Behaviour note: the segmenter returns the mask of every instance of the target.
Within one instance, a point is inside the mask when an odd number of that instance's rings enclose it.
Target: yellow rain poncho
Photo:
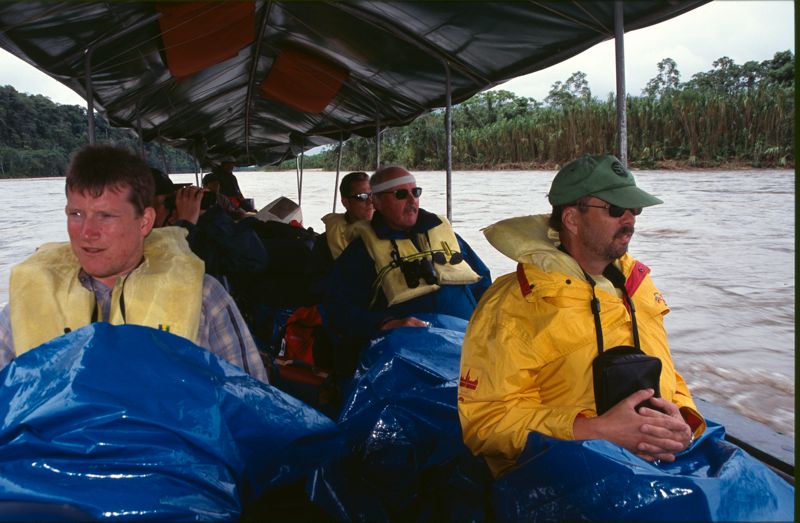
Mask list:
[[[535,431],[561,439],[573,439],[573,423],[577,415],[596,416],[591,363],[598,353],[594,321],[589,305],[592,295],[591,287],[574,259],[557,249],[557,235],[547,227],[547,215],[510,219],[492,226],[485,232],[489,241],[502,252],[520,262],[517,272],[500,277],[484,295],[471,320],[463,344],[459,393],[459,413],[465,442],[475,455],[484,455],[495,476],[510,468],[523,449],[529,433]],[[661,396],[677,405],[697,435],[703,431],[704,425],[683,379],[674,368],[662,317],[670,310],[649,276],[649,269],[626,254],[617,261],[630,286],[625,284],[634,303],[642,351],[662,360],[660,388]],[[596,293],[601,305],[601,317],[605,348],[633,344],[630,315],[617,291],[610,282],[601,277],[597,281]]]

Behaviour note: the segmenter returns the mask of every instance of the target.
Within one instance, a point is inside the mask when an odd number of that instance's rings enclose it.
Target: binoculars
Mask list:
[[[216,203],[216,193],[210,192],[208,191],[203,193],[201,201],[201,209],[206,210]],[[174,210],[176,206],[176,193],[171,193],[173,194],[168,195],[164,201],[164,206],[169,210]]]
[[[400,267],[406,282],[409,288],[415,288],[419,286],[420,279],[424,280],[428,285],[436,284],[438,280],[438,274],[430,260],[426,257],[414,260],[402,260]]]

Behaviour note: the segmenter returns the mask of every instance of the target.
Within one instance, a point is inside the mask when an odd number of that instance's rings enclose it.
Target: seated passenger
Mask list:
[[[351,172],[344,176],[339,187],[341,202],[345,209],[345,213],[329,213],[322,218],[327,230],[318,239],[319,248],[314,248],[323,250],[320,254],[328,260],[330,265],[341,254],[353,238],[350,234],[353,224],[361,220],[371,220],[374,211],[369,183],[369,175],[364,172]]]
[[[249,213],[244,210],[233,205],[229,199],[220,193],[220,184],[219,175],[213,172],[205,174],[202,180],[202,187],[207,191],[214,193],[216,196],[216,203],[232,217],[236,221],[240,220],[249,215]]]
[[[670,310],[650,277],[649,269],[627,252],[637,218],[643,208],[663,202],[635,186],[633,175],[613,156],[585,156],[564,166],[554,178],[548,197],[553,207],[552,214],[506,220],[487,228],[486,237],[505,254],[520,262],[516,272],[499,278],[485,294],[472,317],[463,342],[458,405],[464,440],[474,454],[484,456],[496,476],[513,467],[532,431],[563,440],[605,439],[649,460],[671,461],[705,430],[705,421],[698,411],[687,386],[672,361],[662,317]],[[619,346],[635,347],[661,364],[652,385],[619,391],[622,399],[605,406],[601,400],[615,384],[593,379],[593,363],[601,352],[606,356]],[[660,391],[660,398],[653,395],[656,386]]]
[[[233,173],[233,169],[235,165],[235,161],[233,157],[226,157],[217,166],[213,168],[212,172],[217,176],[220,183],[220,193],[229,198],[234,206],[248,212],[256,212],[249,200],[243,196],[236,177]]]
[[[144,161],[127,150],[105,145],[83,147],[71,161],[66,178],[66,210],[69,242],[43,244],[33,255],[12,269],[9,288],[9,303],[0,313],[0,368],[15,357],[49,340],[93,322],[104,321],[114,324],[137,324],[170,331],[214,352],[262,381],[267,382],[267,375],[254,342],[233,301],[216,280],[204,274],[203,262],[190,251],[184,238],[185,232],[175,228],[152,230],[156,220],[154,205],[154,178]]]
[[[310,278],[320,287],[324,286],[323,280],[330,270],[334,262],[353,239],[353,225],[360,220],[371,220],[374,211],[369,183],[369,175],[364,172],[351,172],[344,176],[339,187],[341,201],[345,209],[345,213],[329,213],[321,218],[326,227],[326,231],[317,238],[314,246],[310,268]]]
[[[419,208],[419,199],[422,189],[416,186],[415,177],[402,167],[393,166],[381,169],[371,177],[370,184],[375,212],[371,221],[361,221],[354,225],[357,236],[335,261],[330,276],[324,306],[329,326],[334,336],[341,336],[349,354],[345,358],[348,362],[342,372],[353,371],[358,353],[379,330],[400,327],[422,327],[428,325],[414,316],[420,313],[442,313],[469,320],[478,300],[491,283],[489,270],[464,240],[455,233],[446,219]]]
[[[151,168],[156,188],[155,206],[156,213],[155,228],[173,225],[182,227],[189,231],[187,240],[192,251],[205,262],[205,272],[223,282],[223,277],[230,278],[245,273],[257,273],[266,270],[269,260],[265,247],[248,220],[235,222],[219,203],[203,204],[204,197],[213,193],[194,186],[177,186],[167,176],[157,169]]]

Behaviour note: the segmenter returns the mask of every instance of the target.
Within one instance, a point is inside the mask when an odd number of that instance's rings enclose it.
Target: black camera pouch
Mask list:
[[[604,351],[597,356],[593,362],[593,374],[595,401],[597,414],[600,416],[622,400],[639,390],[651,388],[655,391],[654,397],[660,397],[660,391],[659,387],[662,364],[659,358],[645,354],[640,350],[630,346],[619,346]],[[647,406],[648,401],[635,407]]]
[[[659,358],[645,354],[641,349],[634,304],[625,287],[625,276],[613,264],[609,264],[602,274],[620,291],[631,315],[631,323],[634,346],[617,346],[604,351],[602,324],[600,318],[600,303],[595,293],[596,282],[584,270],[584,275],[591,286],[592,292],[591,309],[595,324],[598,355],[593,362],[593,380],[596,411],[599,416],[627,397],[637,391],[650,388],[655,391],[654,397],[660,397],[660,378],[662,363]],[[636,406],[636,410],[643,406],[650,406],[648,400]]]

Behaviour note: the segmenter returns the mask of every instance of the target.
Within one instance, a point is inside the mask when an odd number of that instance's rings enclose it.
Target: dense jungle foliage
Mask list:
[[[31,95],[20,93],[10,86],[0,86],[0,178],[18,178],[64,176],[72,152],[88,143],[86,108],[75,105],[60,105],[41,95]],[[162,147],[156,143],[150,143],[145,145],[148,164],[162,168],[165,161],[169,172],[195,172],[194,160],[190,155],[166,145]],[[95,119],[96,138],[98,142],[122,145],[138,151],[139,143],[136,134],[130,130],[110,127],[107,121],[96,114]]]
[[[740,165],[759,167],[790,167],[794,165],[795,98],[794,91],[794,53],[783,51],[762,62],[750,61],[740,66],[727,57],[715,60],[712,70],[695,74],[688,82],[681,82],[676,62],[668,57],[658,63],[658,72],[639,96],[627,95],[628,148],[630,164],[639,168],[682,166],[709,167]],[[554,167],[585,153],[614,152],[617,138],[614,94],[602,100],[592,96],[585,73],[576,72],[564,82],[555,82],[543,103],[505,91],[483,92],[453,108],[453,167],[459,169],[494,169]],[[425,115],[406,127],[386,129],[382,134],[380,163],[405,165],[412,169],[441,170],[445,168],[444,110],[437,110]],[[368,169],[376,163],[374,139],[353,138],[343,144],[342,170]],[[336,170],[337,151],[332,149],[318,155],[305,158],[303,166]]]
[[[739,165],[758,167],[792,167],[794,163],[795,101],[794,97],[795,55],[789,50],[776,53],[772,59],[739,65],[726,56],[715,61],[712,70],[696,74],[682,83],[676,62],[668,57],[658,63],[658,74],[650,80],[640,96],[627,95],[628,146],[630,163],[637,168],[681,166],[704,167]],[[501,90],[483,92],[453,108],[453,167],[459,169],[552,168],[586,152],[598,153],[616,150],[616,114],[613,94],[601,99],[592,96],[585,73],[576,72],[563,82],[556,82],[543,102]],[[0,178],[63,176],[71,153],[87,142],[86,109],[75,105],[57,105],[44,96],[18,93],[12,86],[0,87]],[[385,129],[381,141],[382,164],[400,164],[412,169],[440,170],[445,168],[444,110],[434,110],[405,127]],[[147,162],[171,172],[195,172],[192,156],[166,145],[146,144]],[[369,170],[375,163],[375,147],[373,139],[353,138],[343,144],[342,170]],[[138,151],[138,139],[132,130],[111,128],[105,120],[95,115],[98,142],[121,144]],[[304,159],[304,167],[335,170],[338,156],[334,147]],[[294,169],[294,160],[280,166]]]

